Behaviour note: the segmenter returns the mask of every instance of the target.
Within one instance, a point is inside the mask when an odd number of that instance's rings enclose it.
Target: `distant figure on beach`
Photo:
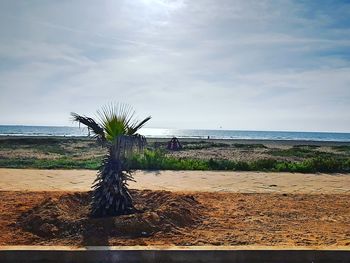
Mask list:
[[[178,139],[175,137],[174,137],[168,142],[167,149],[170,150],[178,150],[182,149],[182,146]]]

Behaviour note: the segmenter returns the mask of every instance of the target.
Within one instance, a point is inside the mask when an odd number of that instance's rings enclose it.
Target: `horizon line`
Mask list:
[[[157,127],[144,127],[141,129],[154,129],[175,130],[189,130],[218,131],[227,131],[248,132],[280,132],[301,133],[335,133],[346,134],[350,134],[350,131],[313,131],[291,130],[262,130],[234,129],[213,128],[207,129],[209,128],[167,128],[161,127],[163,128]],[[18,124],[0,124],[0,126],[7,126],[28,127],[48,127],[69,128],[78,128],[82,129],[83,127],[74,126],[60,125],[38,125]]]

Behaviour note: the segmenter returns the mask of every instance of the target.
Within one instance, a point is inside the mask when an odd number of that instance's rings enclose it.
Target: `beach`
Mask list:
[[[161,151],[163,156],[177,159],[210,160],[219,160],[248,163],[261,160],[271,160],[283,162],[301,162],[308,159],[317,158],[324,160],[334,160],[344,162],[349,166],[350,154],[350,142],[306,141],[266,140],[225,140],[203,139],[180,139],[180,142],[183,147],[180,151],[171,151],[167,150],[167,143],[170,139],[160,138],[147,138],[148,143],[146,149],[153,151]],[[0,167],[19,168],[71,168],[69,169],[79,168],[96,169],[105,153],[104,149],[93,140],[85,137],[50,137],[0,136]],[[146,168],[152,169],[155,167],[147,167]],[[68,159],[72,161],[67,164]],[[40,166],[34,163],[40,163]]]
[[[118,1],[0,1],[1,24],[0,57],[0,263],[73,262],[109,263],[114,262],[184,262],[281,263],[310,262],[315,263],[350,262],[350,1],[212,1],[156,0]]]
[[[91,140],[84,138],[55,138],[1,137],[0,142],[0,157],[4,160],[0,169],[0,194],[2,201],[0,207],[0,229],[2,233],[0,245],[66,245],[70,246],[105,245],[140,246],[144,245],[169,246],[259,246],[282,247],[350,247],[350,202],[350,173],[323,173],[297,173],[269,171],[185,170],[136,170],[133,174],[135,182],[128,182],[137,207],[143,211],[149,211],[133,215],[124,215],[115,219],[111,218],[101,225],[98,221],[89,217],[90,190],[97,173],[96,166],[84,170],[86,164],[98,164],[104,153],[103,149]],[[307,162],[311,158],[329,158],[345,160],[349,157],[349,143],[333,142],[232,140],[218,140],[180,139],[183,149],[178,151],[166,151],[167,139],[149,139],[147,148],[152,151],[162,150],[165,156],[180,160],[192,159],[213,161],[220,160],[252,162],[274,158],[274,160],[293,163]],[[62,165],[57,170],[53,165]],[[76,169],[75,163],[82,164]],[[15,163],[20,169],[10,165]],[[51,169],[44,169],[48,164]],[[128,226],[122,222],[128,222]]]

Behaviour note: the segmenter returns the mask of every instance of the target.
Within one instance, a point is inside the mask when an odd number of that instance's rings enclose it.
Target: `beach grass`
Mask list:
[[[226,141],[182,140],[183,150],[174,152],[166,150],[167,140],[152,140],[143,155],[134,155],[130,161],[130,168],[134,169],[157,170],[211,170],[244,171],[294,172],[311,173],[323,172],[332,173],[350,173],[350,145],[339,145],[323,147],[316,145],[309,145],[297,144],[286,147],[278,147],[260,143],[242,143]],[[0,167],[9,168],[65,169],[98,169],[105,152],[97,143],[85,138],[15,138],[0,138]],[[228,155],[215,155],[224,152]],[[214,157],[210,154],[214,153]]]
[[[129,165],[131,169],[156,170],[212,170],[235,171],[257,171],[280,172],[289,172],[316,173],[320,172],[331,173],[341,172],[346,173],[350,172],[350,159],[340,159],[317,157],[298,162],[281,161],[273,159],[263,159],[252,161],[236,161],[215,159],[204,160],[188,158],[179,158],[167,156],[160,151],[151,151],[147,150],[144,154],[134,155],[130,161]],[[98,169],[101,163],[101,157],[97,157],[89,159],[79,160],[63,157],[65,158],[49,159],[23,158],[0,158],[0,167],[15,168],[59,169]]]
[[[273,156],[288,157],[309,158],[330,158],[345,157],[342,153],[324,152],[318,151],[314,149],[316,148],[306,147],[291,147],[293,148],[285,149],[272,149],[268,152]]]
[[[350,146],[346,145],[342,145],[338,146],[334,146],[332,147],[333,149],[338,151],[341,152],[345,153],[350,154]]]
[[[24,168],[47,169],[90,169],[94,170],[99,168],[102,158],[96,158],[81,160],[77,160],[70,158],[45,159],[30,158],[0,158],[0,167],[7,168]]]
[[[314,157],[300,162],[282,161],[271,159],[263,159],[251,161],[214,160],[214,159],[205,160],[186,158],[178,158],[167,156],[160,151],[145,151],[145,153],[141,155],[134,155],[129,166],[135,169],[158,170],[221,170],[244,171],[260,171],[283,172],[295,172],[308,173],[327,172],[331,173],[338,172],[350,172],[350,159],[338,159],[326,157]]]

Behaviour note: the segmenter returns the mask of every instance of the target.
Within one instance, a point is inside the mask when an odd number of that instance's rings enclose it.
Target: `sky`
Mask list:
[[[74,125],[70,118],[70,111],[94,117],[97,110],[107,103],[122,102],[132,105],[140,119],[151,114],[152,118],[147,127],[156,128],[222,129],[246,130],[325,131],[350,132],[350,1],[289,1],[209,0],[187,1],[183,0],[69,1],[24,1],[0,0],[0,124],[47,125]]]

